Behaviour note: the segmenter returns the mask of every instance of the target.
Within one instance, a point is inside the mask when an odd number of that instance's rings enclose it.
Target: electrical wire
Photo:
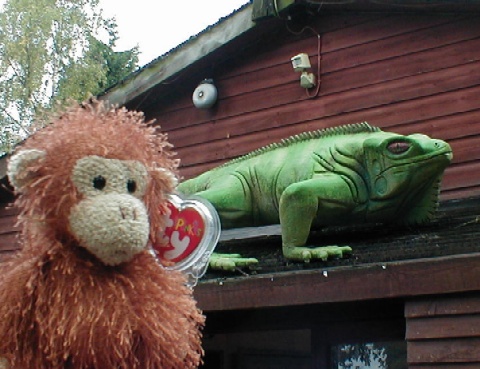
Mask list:
[[[314,95],[310,95],[309,89],[306,89],[306,93],[309,99],[313,99],[313,98],[317,97],[320,91],[321,81],[321,53],[322,39],[320,34],[315,32],[312,28],[312,30],[316,33],[317,37],[317,68],[316,83],[316,87]]]
[[[290,28],[286,22],[286,27],[289,32],[297,36],[303,33],[308,30],[312,32],[313,34],[317,36],[317,65],[316,84],[316,88],[314,94],[310,94],[309,89],[306,89],[306,94],[309,99],[313,99],[313,98],[317,97],[320,91],[321,81],[321,60],[322,40],[321,36],[315,29],[310,26],[305,26],[299,31],[295,31]]]

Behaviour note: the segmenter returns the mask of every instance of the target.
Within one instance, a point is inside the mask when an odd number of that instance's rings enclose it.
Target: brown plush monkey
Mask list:
[[[143,114],[122,109],[107,108],[100,103],[70,109],[51,124],[28,139],[9,162],[8,175],[18,194],[16,204],[21,210],[20,217],[22,250],[2,267],[0,286],[0,354],[12,369],[137,369],[194,368],[200,364],[202,354],[200,329],[204,320],[181,273],[164,269],[148,250],[148,245],[163,236],[166,195],[174,190],[176,184],[175,173],[177,165],[165,136],[144,122]]]

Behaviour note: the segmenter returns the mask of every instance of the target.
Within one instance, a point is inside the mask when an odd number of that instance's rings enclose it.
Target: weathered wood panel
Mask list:
[[[343,82],[351,83],[351,74],[364,77],[366,85],[373,84],[384,81],[379,71],[389,71],[393,78],[403,78],[402,69],[397,70],[395,62],[407,66],[411,64],[411,60],[417,52],[430,50],[437,47],[449,45],[459,38],[458,32],[463,29],[457,22],[436,31],[448,33],[449,37],[434,38],[435,42],[428,44],[420,37],[416,33],[404,35],[399,39],[390,40],[388,45],[383,39],[376,42],[369,42],[346,49],[351,53],[342,57],[335,57],[335,53],[346,53],[345,49],[340,49],[336,52],[326,53],[322,50],[322,80],[321,97],[361,86],[353,84],[342,85]],[[260,69],[255,72],[250,72],[249,80],[256,80],[262,88],[256,89],[250,88],[248,93],[244,92],[240,94],[226,93],[230,90],[234,90],[236,86],[252,86],[247,83],[240,83],[236,82],[229,88],[229,80],[219,78],[218,85],[222,96],[213,116],[215,120],[224,119],[249,112],[265,109],[273,109],[279,106],[293,103],[305,98],[304,90],[298,87],[298,74],[293,72],[289,61],[293,53],[283,55],[282,63],[271,61],[275,64],[267,69]],[[176,129],[206,122],[212,119],[211,115],[205,112],[194,108],[189,95],[183,97],[185,106],[182,110],[182,114],[178,116],[178,110],[165,109],[160,117],[165,129]],[[312,64],[316,64],[316,38],[311,42],[310,51],[298,46],[297,50],[308,51],[312,58]],[[464,40],[480,36],[480,29],[463,35]],[[357,68],[378,63],[383,60],[384,64],[370,66],[373,70],[369,73]],[[414,77],[426,71],[418,67],[410,71],[410,75]],[[461,54],[453,54],[455,63],[460,63],[464,60]],[[442,52],[446,55],[441,58],[448,65],[448,57],[449,51],[447,47]],[[433,65],[426,68],[431,71],[438,62],[436,58],[429,59]],[[336,59],[332,63],[335,67],[328,67],[328,63],[331,58]],[[385,56],[386,49],[395,51]],[[284,90],[287,83],[291,89]],[[343,81],[338,76],[345,76]],[[289,79],[282,78],[285,74]],[[327,84],[329,77],[332,82]],[[243,74],[239,78],[246,78]],[[441,69],[446,67],[442,64]],[[397,45],[406,45],[401,47]]]
[[[475,294],[475,295],[452,298],[427,298],[411,301],[405,306],[405,316],[408,318],[418,318],[455,315],[461,315],[480,314],[480,295]]]
[[[475,103],[480,80],[474,76],[479,67],[480,28],[474,26],[475,20],[455,17],[415,17],[406,21],[405,17],[389,16],[338,29],[322,36],[322,83],[320,97],[312,100],[306,98],[302,89],[298,87],[297,75],[291,71],[287,56],[302,47],[309,51],[314,61],[316,43],[309,37],[295,42],[280,44],[269,60],[264,54],[256,70],[252,68],[252,61],[243,69],[249,72],[235,74],[230,72],[229,78],[219,79],[218,85],[223,97],[214,113],[199,111],[193,108],[187,96],[180,106],[180,110],[169,108],[160,115],[159,120],[177,149],[183,165],[182,174],[188,178],[222,162],[298,132],[366,120],[373,124],[407,133],[418,131],[445,139],[466,135],[480,135],[479,116]],[[455,142],[455,163],[463,163],[464,159],[477,160],[479,156],[474,146],[462,147],[462,142]],[[453,183],[453,187],[462,187],[460,183]],[[366,30],[357,33],[355,27]]]
[[[376,84],[360,89],[355,89],[344,93],[343,97],[346,101],[340,100],[334,95],[323,98],[313,107],[309,110],[309,114],[315,114],[314,110],[324,117],[337,116],[341,113],[356,111],[386,105],[394,105],[400,101],[408,101],[430,95],[439,91],[445,92],[480,85],[480,75],[476,72],[480,67],[480,62],[465,65],[460,68],[453,68],[400,79],[389,84],[388,89],[382,84]],[[184,166],[188,166],[222,159],[235,157],[258,147],[259,143],[259,136],[258,131],[250,134],[246,134],[210,142],[208,149],[203,145],[197,145],[193,147],[178,148],[178,152]],[[268,132],[269,137],[273,142],[298,132],[298,124],[271,128]],[[267,96],[267,92],[262,92],[263,96],[258,96],[259,101]],[[248,136],[252,138],[247,142]],[[266,139],[262,134],[262,140]]]
[[[472,295],[456,296],[433,297],[407,302],[405,309],[405,313],[407,321],[406,328],[406,338],[408,342],[408,362],[413,365],[409,368],[414,368],[418,365],[426,365],[427,368],[449,364],[449,368],[461,367],[465,364],[480,366],[480,297],[477,293]]]
[[[328,75],[336,71],[346,72],[351,68],[414,53],[449,44],[460,38],[462,40],[474,37],[477,33],[462,34],[462,28],[457,27],[458,17],[415,17],[402,18],[380,15],[380,20],[374,19],[372,15],[369,23],[358,25],[353,29],[346,27],[324,33],[323,27],[323,20],[318,26],[318,32],[322,33],[321,37],[322,51],[322,75]],[[262,43],[260,54],[256,52],[242,57],[241,64],[237,65],[230,64],[219,67],[219,77],[217,81],[222,93],[220,97],[221,100],[257,90],[263,90],[279,84],[284,84],[289,80],[298,80],[298,74],[292,72],[289,59],[300,51],[308,52],[315,70],[317,50],[317,37],[310,33],[305,32],[304,36],[291,38],[289,42],[285,43],[283,38],[275,44],[269,46]],[[415,33],[429,27],[439,25],[443,27],[430,29],[430,33],[443,32],[448,33],[448,36],[436,39],[434,44],[425,44]],[[163,113],[189,107],[194,114],[196,112],[188,96],[184,96],[162,109]],[[374,78],[382,70],[378,67],[375,73],[365,75],[370,78]],[[461,17],[460,22],[470,22],[473,28],[474,22]],[[221,116],[217,110],[216,117]],[[435,63],[435,59],[431,59],[431,63]],[[397,46],[402,43],[401,49]],[[355,37],[351,36],[355,31]],[[368,52],[364,52],[367,47]]]
[[[318,97],[310,99],[299,85],[299,74],[292,71],[290,58],[300,52],[309,53],[313,72],[317,71],[318,37],[307,28],[302,34],[287,28],[257,40],[240,52],[215,64],[204,74],[198,69],[198,81],[206,77],[213,77],[219,90],[219,101],[214,108],[206,111],[193,108],[191,100],[192,82],[182,84],[172,81],[172,88],[167,95],[160,95],[137,108],[145,110],[149,118],[156,118],[174,145],[182,162],[181,175],[189,178],[235,157],[299,132],[365,121],[383,128],[405,134],[419,132],[450,141],[454,149],[454,165],[446,172],[443,198],[466,197],[480,194],[480,172],[467,172],[479,162],[480,112],[478,101],[480,90],[480,32],[478,15],[412,14],[379,13],[371,14],[339,14],[329,13],[319,17],[316,23],[311,25],[320,35],[321,59],[321,84]]]
[[[243,279],[212,280],[200,283],[195,287],[195,295],[201,308],[207,311],[249,309],[264,307],[304,305],[304,304],[370,300],[381,298],[393,298],[415,296],[426,294],[446,294],[456,292],[476,291],[480,289],[479,279],[480,271],[479,263],[480,253],[453,257],[437,258],[435,262],[426,259],[382,265],[367,265],[355,268],[329,270],[326,277],[321,270],[303,272],[253,276]]]
[[[433,341],[417,342],[413,343],[409,342],[407,346],[408,356],[408,363],[431,363],[437,365],[445,363],[466,363],[470,362],[480,363],[480,339],[461,339],[459,340],[451,340]]]
[[[433,339],[443,339],[469,337],[480,337],[480,315],[475,315],[473,316],[445,316],[437,317],[419,318],[410,320],[407,331],[407,340]]]

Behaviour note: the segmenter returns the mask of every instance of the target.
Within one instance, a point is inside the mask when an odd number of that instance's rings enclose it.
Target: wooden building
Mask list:
[[[385,130],[406,134],[418,132],[449,141],[455,156],[443,179],[439,217],[429,226],[414,228],[379,227],[335,229],[313,233],[312,239],[321,243],[327,239],[351,245],[355,251],[349,259],[306,264],[288,263],[281,257],[279,228],[250,229],[237,236],[234,231],[224,233],[219,249],[232,250],[260,259],[259,269],[229,274],[208,273],[194,291],[208,318],[205,332],[206,368],[387,368],[480,368],[480,359],[480,105],[480,1],[364,0],[329,1],[301,0],[255,0],[144,67],[100,97],[111,102],[144,111],[148,119],[156,119],[174,145],[181,161],[181,175],[186,179],[254,149],[304,131],[366,121]],[[198,110],[192,103],[192,92],[203,79],[213,79],[219,94],[214,107]],[[7,198],[0,209],[0,253],[12,253],[15,210],[6,208]],[[307,53],[318,85],[309,89],[300,86],[300,73],[293,71],[291,57]]]

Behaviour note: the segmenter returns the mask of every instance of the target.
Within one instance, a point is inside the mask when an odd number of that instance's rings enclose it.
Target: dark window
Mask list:
[[[200,365],[199,369],[221,369],[224,367],[223,364],[223,351],[215,350],[206,350],[205,353],[203,360],[205,362],[201,365]]]
[[[403,340],[399,341],[381,342],[368,342],[346,343],[335,345],[331,347],[331,369],[407,369],[406,358],[406,342]]]
[[[367,369],[407,369],[405,330],[404,305],[402,301],[377,301],[373,302],[299,306],[243,311],[215,312],[207,315],[204,344],[206,352],[204,369]]]

